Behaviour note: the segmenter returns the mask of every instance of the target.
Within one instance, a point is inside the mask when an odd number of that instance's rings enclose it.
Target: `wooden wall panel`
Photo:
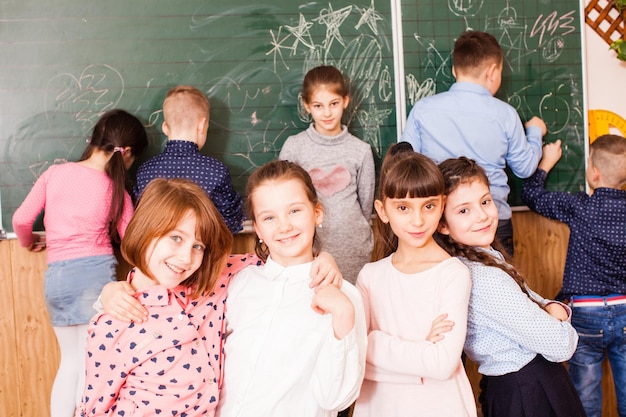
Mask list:
[[[515,257],[514,263],[522,272],[530,287],[535,291],[547,298],[555,297],[561,286],[564,264],[569,236],[569,230],[567,226],[557,221],[551,220],[530,211],[515,212],[513,219],[514,231]]]
[[[12,273],[13,291],[15,302],[16,343],[18,347],[16,360],[19,370],[19,377],[15,382],[20,392],[21,417],[32,417],[50,414],[49,403],[51,389],[59,362],[59,353],[55,335],[49,320],[43,295],[43,283],[46,266],[45,253],[32,253],[20,247],[16,240],[11,240]]]
[[[16,382],[19,378],[18,365],[16,360],[17,350],[15,322],[15,315],[14,296],[12,288],[11,275],[11,261],[10,241],[0,241],[0,307],[0,359],[0,415],[8,417],[16,417],[20,416],[20,393]]]

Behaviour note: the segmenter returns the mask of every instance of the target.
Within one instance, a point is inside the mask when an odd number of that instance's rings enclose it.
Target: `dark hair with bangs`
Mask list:
[[[381,172],[379,181],[378,200],[384,203],[386,198],[422,198],[438,196],[443,196],[445,192],[445,182],[440,170],[432,160],[424,155],[414,152],[399,152],[386,155]],[[381,259],[395,252],[398,246],[398,238],[393,232],[390,225],[383,223],[378,215],[374,221],[374,259]]]
[[[431,159],[420,153],[412,152],[414,153],[398,153],[397,158],[391,161],[384,175],[381,176],[379,184],[380,185],[379,192],[381,201],[387,198],[422,198],[434,196],[444,195],[445,189],[445,181],[440,171],[436,165]]]
[[[199,268],[191,276],[181,283],[182,286],[193,287],[192,297],[203,295],[213,290],[231,251],[233,238],[223,219],[205,192],[196,184],[189,180],[176,178],[167,180],[158,177],[150,182],[143,193],[137,208],[127,228],[121,247],[121,252],[125,260],[153,279],[158,280],[149,271],[147,261],[149,248],[154,239],[162,238],[176,228],[177,224],[190,212],[196,216],[196,236],[205,246],[202,262]]]

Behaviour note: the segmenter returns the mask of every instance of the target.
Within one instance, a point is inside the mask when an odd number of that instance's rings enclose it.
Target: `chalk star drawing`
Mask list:
[[[343,46],[345,45],[339,29],[343,22],[350,14],[352,10],[352,5],[348,6],[336,11],[332,10],[332,5],[329,3],[328,9],[321,9],[319,17],[313,20],[322,24],[326,25],[327,29],[326,34],[326,38],[324,41],[325,50],[330,50],[332,44],[335,39]]]
[[[381,156],[381,150],[382,146],[380,142],[380,127],[386,119],[393,111],[389,109],[385,110],[379,110],[376,106],[372,97],[370,97],[369,110],[360,110],[356,116],[364,128],[364,137],[363,139],[373,147],[376,154]]]
[[[272,38],[271,44],[273,47],[265,55],[273,54],[274,71],[276,71],[276,61],[277,55],[279,56],[281,61],[287,70],[291,69],[284,61],[282,53],[283,49],[289,50],[293,53],[295,53],[295,48],[292,46],[286,46],[282,44],[291,37],[291,33],[281,38],[281,34],[283,26],[280,26],[276,35],[272,29],[270,29],[270,33]]]
[[[372,0],[369,8],[366,9],[355,6],[356,8],[361,14],[359,21],[355,27],[358,30],[363,24],[367,24],[370,28],[374,34],[378,35],[377,23],[376,22],[383,19],[380,13],[375,10],[374,0]]]
[[[315,45],[310,34],[309,30],[314,24],[310,22],[307,22],[303,14],[301,12],[298,26],[289,26],[285,25],[286,28],[295,38],[294,42],[292,46],[292,55],[294,55],[299,43],[303,44],[306,47],[311,50],[315,49]]]

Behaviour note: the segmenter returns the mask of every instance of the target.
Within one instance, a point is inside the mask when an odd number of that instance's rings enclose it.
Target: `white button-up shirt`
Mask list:
[[[225,345],[225,360],[224,381],[217,415],[223,417],[240,416],[297,417],[337,416],[337,412],[348,407],[358,396],[364,374],[367,339],[363,304],[359,293],[353,285],[344,280],[341,289],[353,303],[355,310],[355,325],[352,331],[341,340],[335,338],[330,314],[320,315],[310,307],[315,291],[309,287],[311,263],[284,268],[269,258],[265,265],[246,268],[233,279],[229,287],[227,302],[227,339]]]

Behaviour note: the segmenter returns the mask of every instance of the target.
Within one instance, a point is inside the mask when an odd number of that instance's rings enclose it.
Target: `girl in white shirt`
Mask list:
[[[256,254],[267,262],[261,266],[251,266],[238,273],[229,286],[227,302],[224,382],[217,414],[223,417],[239,416],[304,417],[333,416],[350,405],[358,396],[364,372],[366,340],[364,310],[358,290],[346,280],[339,289],[334,286],[322,286],[312,290],[309,285],[309,272],[316,253],[316,227],[322,226],[323,212],[309,174],[298,165],[287,161],[273,161],[256,170],[250,177],[246,191],[248,211],[258,237]]]

